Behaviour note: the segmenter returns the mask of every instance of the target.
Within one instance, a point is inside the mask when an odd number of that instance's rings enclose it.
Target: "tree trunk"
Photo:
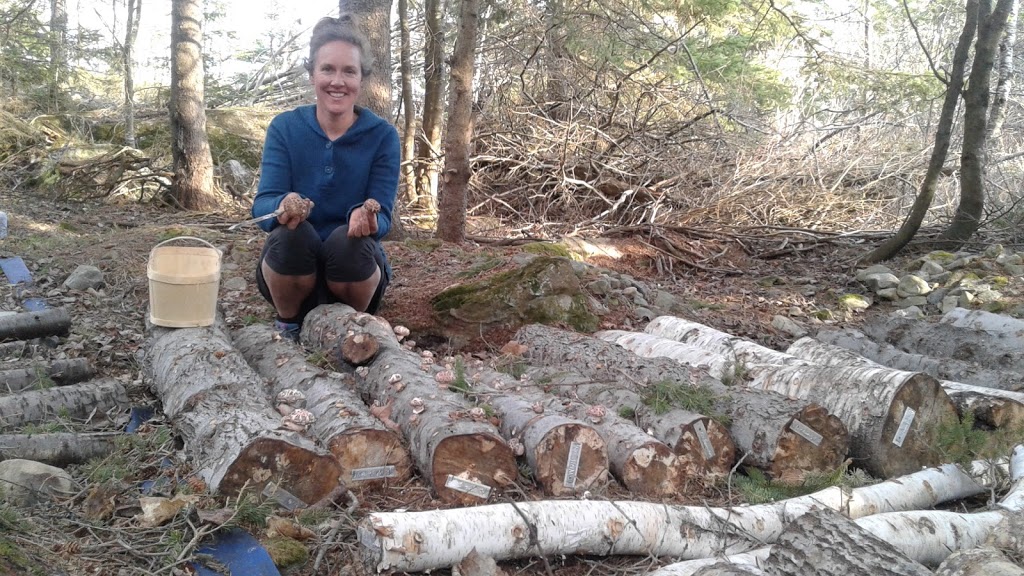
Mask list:
[[[942,173],[949,149],[957,107],[964,84],[965,72],[971,46],[978,24],[979,0],[967,0],[965,22],[950,65],[950,77],[945,81],[946,89],[937,124],[935,140],[927,169],[919,191],[907,217],[893,237],[885,241],[862,258],[859,263],[868,264],[886,260],[894,256],[913,239],[920,227],[934,198],[939,177]]]
[[[141,13],[141,0],[127,0],[127,7],[126,28],[122,50],[124,85],[124,98],[125,146],[136,148],[135,119],[134,103],[133,52],[138,30]]]
[[[419,205],[419,192],[416,187],[415,176],[416,113],[412,84],[413,78],[411,55],[410,18],[408,0],[398,0],[398,12],[400,32],[400,56],[401,90],[403,117],[402,146],[402,174],[404,194],[399,197],[403,205]]]
[[[921,564],[909,559],[890,544],[874,536],[850,520],[833,511],[825,509],[811,511],[793,521],[782,534],[773,546],[769,556],[761,567],[770,574],[785,574],[791,576],[873,576],[880,574],[895,576],[931,576],[931,571]]]
[[[45,388],[54,385],[65,385],[85,380],[92,377],[95,370],[86,358],[72,358],[53,361],[45,365],[38,365],[33,367],[0,371],[0,388],[5,388],[8,393],[20,392],[32,387]]]
[[[850,431],[850,453],[856,465],[879,477],[887,478],[939,463],[940,453],[936,448],[939,429],[957,422],[957,412],[952,402],[935,379],[923,373],[905,373],[869,367],[783,366],[761,366],[749,367],[750,386],[814,402],[827,408],[842,420]]]
[[[999,46],[996,88],[989,113],[988,126],[988,142],[1000,139],[1006,115],[1006,106],[1011,91],[1014,69],[1013,65],[1017,36],[1019,5],[1019,0],[1013,0],[1007,20],[1006,28]]]
[[[351,487],[371,487],[377,489],[385,489],[410,477],[412,469],[411,461],[398,433],[389,429],[373,415],[354,391],[352,377],[322,370],[305,361],[306,353],[302,348],[288,340],[280,338],[270,326],[253,325],[232,333],[233,341],[246,360],[270,385],[269,392],[272,399],[284,390],[298,390],[304,394],[304,407],[317,418],[309,431],[331,451],[341,466],[343,480]]]
[[[479,0],[461,0],[458,34],[452,58],[448,116],[444,146],[445,158],[443,184],[439,201],[439,216],[437,224],[436,237],[449,242],[461,243],[465,237],[468,190],[471,173],[470,159],[474,124],[473,109],[473,81],[475,64]]]
[[[213,172],[212,157],[206,133],[206,118],[204,104],[204,64],[202,56],[203,36],[202,31],[203,13],[201,0],[172,0],[170,120],[171,124],[173,169],[172,192],[175,200],[180,207],[187,210],[209,210],[218,206],[213,191]]]
[[[958,245],[969,239],[980,228],[984,207],[987,134],[987,122],[989,110],[990,80],[994,64],[996,49],[1005,29],[1009,12],[1016,0],[998,0],[995,9],[991,11],[991,0],[980,0],[978,29],[974,59],[964,96],[964,116],[963,139],[960,164],[960,200],[952,222],[941,236]]]
[[[940,381],[940,384],[954,403],[961,414],[972,413],[975,421],[996,428],[1004,427],[1024,430],[1024,394],[984,388],[951,381]],[[845,365],[877,367],[899,373],[909,378],[913,373],[899,370],[881,365],[843,348],[822,342],[806,336],[796,341],[787,349],[787,353],[820,365],[840,367]]]
[[[318,502],[339,486],[341,469],[334,457],[317,446],[305,433],[281,429],[282,419],[271,407],[266,397],[264,381],[255,373],[221,330],[215,327],[170,329],[154,327],[150,336],[146,375],[153,391],[162,402],[164,412],[182,438],[197,474],[213,492],[236,496],[243,488],[259,493],[272,482],[307,504]]]
[[[0,460],[23,459],[36,461],[59,467],[65,467],[71,464],[81,464],[95,458],[105,457],[115,452],[118,439],[125,436],[120,432],[101,432],[93,433],[10,434],[0,435]]]
[[[61,97],[66,75],[68,70],[67,51],[67,25],[68,19],[66,5],[66,0],[51,0],[50,5],[51,9],[50,30],[50,55],[49,104],[53,113],[59,112],[61,108]]]
[[[715,411],[730,419],[729,429],[737,448],[746,454],[745,463],[763,469],[774,478],[805,472],[834,471],[845,460],[848,442],[847,432],[841,421],[814,403],[795,400],[779,394],[752,391],[741,387],[728,387],[701,370],[686,367],[666,358],[644,358],[608,342],[539,325],[521,328],[516,337],[517,342],[528,343],[526,356],[529,361],[576,372],[587,378],[643,394],[659,394],[669,388],[691,390],[696,393],[703,389]]]
[[[103,413],[113,410],[123,410],[128,408],[130,404],[124,385],[115,379],[100,379],[72,385],[42,390],[25,391],[12,395],[0,396],[0,425],[7,427],[16,427],[31,423],[43,422],[51,418],[55,414],[65,414],[70,418],[80,419],[88,417],[94,412]]]
[[[1001,551],[991,547],[987,546],[955,552],[940,564],[935,572],[935,576],[1024,576],[1024,569],[1013,562]]]
[[[1005,370],[1024,375],[1024,357],[1021,353],[1021,339],[1009,338],[1000,334],[969,327],[961,327],[945,322],[936,323],[888,316],[869,319],[860,327],[871,340],[890,344],[901,350],[931,357],[971,362],[993,370]]]
[[[470,412],[471,406],[462,395],[440,387],[430,372],[432,365],[423,366],[418,355],[402,349],[386,321],[339,304],[317,307],[306,317],[302,337],[304,342],[322,350],[334,359],[338,359],[339,341],[349,330],[371,334],[380,343],[380,351],[367,368],[365,376],[357,379],[357,384],[396,424],[408,441],[413,458],[421,474],[443,502],[465,505],[477,504],[488,499],[493,489],[513,485],[518,474],[514,456],[494,425],[488,421],[474,419]]]
[[[824,330],[818,332],[816,338],[820,341],[846,349],[886,366],[897,369],[915,372],[924,372],[942,381],[952,381],[995,390],[1024,390],[1024,374],[1005,369],[991,368],[972,362],[946,357],[936,358],[925,355],[902,351],[887,343],[876,342],[860,331],[848,328]]]
[[[23,312],[0,317],[0,340],[6,340],[11,339],[22,340],[53,335],[64,336],[68,334],[71,324],[70,312],[65,308],[48,308],[43,310],[31,312]]]
[[[811,510],[826,507],[856,518],[883,512],[930,507],[942,502],[987,492],[957,466],[946,465],[871,486],[853,489],[834,487],[801,497],[768,504],[722,508],[702,506],[675,506],[656,503],[592,501],[538,501],[419,512],[381,512],[368,515],[357,528],[364,559],[375,570],[417,571],[443,568],[458,562],[475,547],[478,553],[501,560],[544,555],[572,554],[672,556],[687,559],[704,558],[751,549],[776,541],[788,523]],[[417,542],[416,547],[403,547],[401,542]]]
[[[441,140],[443,117],[444,69],[444,37],[441,14],[441,0],[424,0],[424,38],[425,46],[423,109],[421,122],[422,134],[417,143],[415,165],[418,208],[433,213],[436,209],[439,165],[441,156]]]
[[[368,108],[382,118],[390,119],[392,115],[391,88],[392,78],[390,17],[391,13],[391,0],[339,0],[339,13],[344,14],[352,14],[356,17],[367,40],[375,63],[373,75],[363,80],[362,99]]]

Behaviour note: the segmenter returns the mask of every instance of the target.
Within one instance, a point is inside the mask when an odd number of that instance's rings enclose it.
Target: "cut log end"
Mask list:
[[[368,363],[377,355],[380,345],[378,341],[373,335],[365,333],[357,333],[345,337],[344,341],[342,342],[340,351],[342,359],[351,364],[356,366],[360,366]]]
[[[705,477],[710,480],[727,476],[735,463],[737,450],[727,428],[713,419],[704,417],[695,420],[685,426],[674,448],[676,455],[685,475],[691,477]]]
[[[620,480],[629,491],[636,494],[653,497],[664,497],[682,494],[687,477],[677,457],[668,446],[660,442],[651,442],[633,451],[623,467]]]
[[[493,489],[511,485],[516,481],[519,472],[513,453],[506,443],[498,437],[485,434],[464,434],[449,436],[441,441],[433,453],[432,468],[432,484],[439,499],[447,503],[462,505],[479,504],[487,500],[490,490],[476,488],[474,484],[489,487]],[[468,481],[473,484],[465,484],[460,482],[449,482],[449,476]]]
[[[918,374],[905,382],[895,394],[886,417],[874,456],[875,461],[870,468],[873,473],[889,478],[918,471],[922,468],[941,464],[941,455],[938,446],[938,436],[943,428],[954,425],[958,420],[957,412],[954,404],[937,380],[924,374]]]
[[[540,484],[545,493],[555,496],[564,496],[576,494],[591,487],[607,478],[608,470],[608,459],[605,443],[600,434],[591,427],[579,424],[569,423],[552,428],[537,446],[535,452],[537,482]]]
[[[811,404],[795,415],[780,435],[767,473],[771,478],[778,479],[787,478],[795,472],[801,475],[808,472],[832,472],[840,466],[846,457],[849,444],[849,436],[847,428],[839,419],[818,404]]]
[[[399,436],[391,431],[372,429],[359,429],[340,434],[331,440],[328,447],[341,466],[343,480],[355,488],[376,488],[386,486],[389,481],[404,481],[410,477],[412,469],[409,453],[402,444]]]
[[[227,495],[237,495],[243,488],[252,489],[259,493],[268,483],[273,482],[308,504],[318,502],[339,485],[341,474],[341,467],[331,455],[314,453],[281,439],[273,438],[260,438],[249,444],[228,469],[218,487],[220,492]]]

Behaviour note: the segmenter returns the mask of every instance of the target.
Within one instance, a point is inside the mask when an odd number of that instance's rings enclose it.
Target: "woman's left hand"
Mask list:
[[[353,210],[350,216],[348,228],[348,237],[353,238],[374,235],[378,231],[377,212],[369,210],[365,204]]]

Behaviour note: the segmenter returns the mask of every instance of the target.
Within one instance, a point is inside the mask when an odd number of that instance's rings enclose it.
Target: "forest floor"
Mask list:
[[[1,208],[9,214],[10,236],[0,242],[0,257],[22,256],[36,283],[17,295],[12,286],[0,285],[0,311],[17,311],[22,297],[44,297],[51,306],[66,306],[72,311],[72,333],[52,354],[89,357],[100,374],[133,383],[139,405],[154,402],[144,386],[145,322],[148,299],[146,265],[152,246],[178,235],[200,236],[225,251],[219,303],[230,326],[272,321],[272,309],[255,290],[253,274],[264,235],[256,226],[228,232],[228,226],[248,216],[242,205],[208,214],[182,213],[130,202],[64,203],[16,192],[5,192]],[[623,256],[594,258],[589,263],[631,275],[689,302],[693,320],[781,349],[792,337],[771,327],[774,314],[788,315],[809,324],[817,321],[819,310],[834,309],[837,296],[855,289],[853,262],[858,254],[833,247],[767,260],[752,258],[738,246],[706,240],[699,252],[724,254],[710,272],[674,265],[673,272],[645,242],[620,238],[613,243]],[[396,276],[379,314],[391,322],[411,327],[413,339],[443,354],[447,345],[432,329],[429,299],[446,287],[462,282],[466,271],[484,261],[492,262],[488,274],[509,267],[518,247],[483,241],[421,248],[428,235],[409,228],[411,240],[385,243]],[[122,458],[119,471],[111,472],[111,461],[71,469],[84,493],[64,505],[72,511],[54,512],[14,539],[44,567],[58,561],[66,574],[150,574],[133,563],[145,555],[103,551],[104,537],[67,529],[66,517],[78,514],[88,491],[98,485],[115,481],[124,486],[144,480],[144,474],[161,473],[150,465]],[[351,521],[333,541],[310,543],[311,560],[289,574],[344,574],[356,544],[350,527],[365,513],[385,509],[420,509],[438,506],[422,482],[414,480],[386,495],[364,498]],[[552,559],[547,567],[530,561],[503,566],[512,574],[642,574],[658,563],[652,559],[569,558]],[[138,510],[128,489],[120,491],[118,512],[105,526],[129,545],[135,545],[131,516]],[[96,292],[73,292],[61,286],[66,277],[81,264],[96,265],[104,274],[106,286]],[[736,495],[711,485],[706,490],[677,496],[672,504],[716,504],[738,501]],[[629,309],[613,309],[603,319],[606,328],[640,328],[642,324]],[[494,355],[504,343],[479,339],[462,351]],[[123,426],[125,415],[117,415],[107,422],[97,417],[83,429],[111,429]],[[313,559],[322,546],[331,547],[317,573],[312,570]],[[57,422],[57,428],[83,430],[81,423]],[[629,498],[611,487],[607,497]],[[888,308],[869,309],[866,314],[888,312]],[[69,543],[79,539],[78,554]],[[153,454],[144,454],[145,463],[153,461]],[[157,420],[152,429],[167,426]],[[540,498],[539,492],[522,496]]]

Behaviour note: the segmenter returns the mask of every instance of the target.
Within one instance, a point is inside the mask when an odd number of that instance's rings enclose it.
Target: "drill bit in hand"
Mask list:
[[[232,231],[246,225],[262,222],[279,216],[286,211],[282,208],[278,208],[277,210],[262,216],[239,222],[229,227],[227,231]]]

